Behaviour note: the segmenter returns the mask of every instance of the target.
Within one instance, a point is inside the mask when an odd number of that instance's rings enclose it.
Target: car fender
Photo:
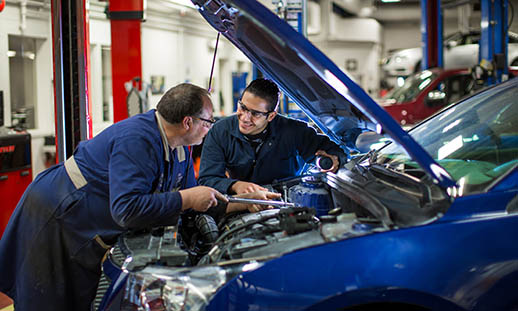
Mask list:
[[[459,311],[466,311],[452,302],[439,297],[418,291],[400,288],[370,288],[354,291],[340,293],[334,296],[324,300],[308,308],[307,311],[330,310],[334,310],[338,309],[343,310],[386,310],[390,309],[397,310],[417,310],[421,309],[426,310]]]
[[[456,218],[451,221],[370,234],[298,250],[269,261],[256,270],[242,273],[220,289],[209,306],[208,310],[220,310],[225,309],[248,310],[251,305],[263,310],[303,309],[309,306],[318,306],[328,300],[344,302],[348,295],[358,296],[356,303],[369,297],[376,303],[383,300],[376,293],[394,289],[404,289],[395,292],[390,300],[408,304],[413,302],[415,293],[437,297],[429,300],[429,306],[447,300],[452,302],[451,310],[471,309],[480,306],[483,301],[486,306],[497,303],[507,306],[515,301],[510,297],[501,297],[495,294],[496,289],[504,293],[518,286],[518,261],[513,260],[518,254],[518,249],[510,247],[507,237],[518,235],[517,215],[494,217],[489,214],[465,219]],[[491,256],[478,259],[477,255],[483,248],[490,244]],[[342,308],[350,306],[342,304],[334,306]],[[374,288],[374,293],[366,296]],[[402,294],[408,294],[403,300]]]

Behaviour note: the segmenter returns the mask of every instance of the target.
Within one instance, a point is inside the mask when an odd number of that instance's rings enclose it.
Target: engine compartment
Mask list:
[[[295,203],[296,207],[282,207],[254,213],[245,212],[226,215],[220,219],[215,219],[209,215],[200,213],[188,213],[183,215],[178,226],[159,228],[128,233],[121,237],[119,244],[122,257],[133,259],[125,265],[128,270],[138,270],[150,264],[157,264],[167,266],[188,266],[252,260],[263,260],[280,256],[288,252],[307,247],[361,235],[388,230],[388,226],[367,209],[345,194],[338,182],[339,178],[335,174],[331,180],[327,174],[316,173],[293,178],[268,185],[269,190],[283,194],[281,199],[286,202]]]

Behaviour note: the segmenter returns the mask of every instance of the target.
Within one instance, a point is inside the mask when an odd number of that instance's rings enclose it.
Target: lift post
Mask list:
[[[441,0],[421,0],[421,27],[422,41],[423,55],[421,65],[421,69],[423,70],[435,67],[443,68],[443,16],[441,8]]]
[[[485,80],[486,85],[490,85],[502,82],[508,79],[508,63],[507,59],[508,33],[508,27],[507,23],[508,17],[508,0],[481,0],[481,38],[479,44],[479,70],[482,72],[487,72],[487,76]]]
[[[274,5],[276,15],[288,23],[293,29],[307,37],[307,0],[272,0],[272,4]],[[280,107],[283,113],[290,117],[305,121],[309,121],[308,117],[305,114],[295,103],[291,98],[284,94],[282,102],[282,108]]]
[[[91,109],[89,91],[89,28],[85,1],[51,0],[53,47],[54,79],[56,135],[57,161],[62,162],[72,155],[75,148],[81,140],[92,138],[92,130]]]
[[[109,0],[109,17],[111,21],[111,48],[112,70],[112,80],[114,123],[128,118],[128,109],[126,103],[126,99],[128,94],[125,87],[125,83],[138,77],[142,81],[141,33],[141,24],[144,19],[144,5],[143,0]]]

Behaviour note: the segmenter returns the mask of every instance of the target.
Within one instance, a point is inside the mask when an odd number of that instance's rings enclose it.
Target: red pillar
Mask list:
[[[111,48],[112,70],[112,83],[114,111],[114,122],[120,121],[128,117],[126,102],[127,93],[123,83],[130,81],[136,77],[142,77],[141,44],[141,24],[144,15],[143,0],[110,0],[109,7],[109,14],[111,21]]]
[[[435,67],[443,67],[443,21],[441,5],[441,0],[421,0],[422,17],[421,21],[422,43],[424,47],[423,52],[423,56],[421,66],[422,70]]]

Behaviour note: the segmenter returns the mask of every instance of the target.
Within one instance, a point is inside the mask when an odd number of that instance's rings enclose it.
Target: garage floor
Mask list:
[[[14,310],[12,303],[13,303],[11,299],[6,296],[2,293],[0,291],[0,311],[5,311]]]

